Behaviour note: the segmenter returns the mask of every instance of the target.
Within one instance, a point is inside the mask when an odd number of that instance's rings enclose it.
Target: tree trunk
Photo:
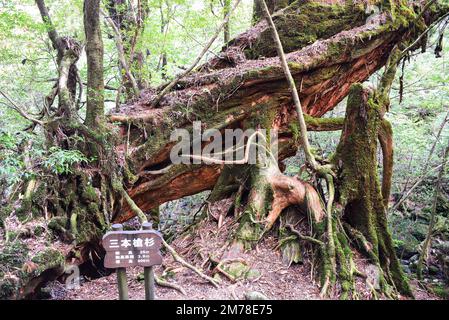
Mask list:
[[[410,290],[395,253],[391,237],[388,228],[385,202],[382,195],[377,168],[377,162],[378,136],[382,126],[383,119],[381,117],[383,106],[377,101],[376,92],[365,88],[359,84],[353,86],[349,94],[344,127],[339,145],[333,160],[334,164],[339,168],[337,189],[339,195],[338,200],[343,207],[343,219],[349,224],[349,228],[356,230],[356,234],[363,236],[356,239],[360,249],[368,255],[376,266],[383,270],[380,274],[380,284],[385,286],[392,285],[402,293],[411,294]]]
[[[173,129],[182,128],[191,129],[194,119],[201,120],[207,127],[222,130],[229,128],[254,128],[254,122],[264,128],[278,127],[281,136],[280,160],[294,154],[298,146],[294,139],[297,118],[293,106],[290,93],[278,59],[274,57],[255,61],[249,59],[272,56],[276,47],[257,46],[258,43],[273,43],[261,40],[271,35],[266,22],[261,21],[258,25],[234,39],[220,55],[202,66],[201,71],[178,82],[177,87],[163,98],[157,108],[150,107],[152,99],[158,95],[152,90],[147,90],[140,101],[123,107],[122,112],[109,115],[109,121],[122,123],[123,144],[118,149],[129,151],[126,155],[130,169],[136,176],[136,182],[129,186],[130,195],[142,210],[147,211],[165,202],[213,188],[220,174],[222,165],[170,165],[170,149],[175,144],[169,140]],[[305,1],[296,2],[273,18],[284,43],[291,34],[309,34],[310,30],[304,26],[317,27],[314,16],[324,14],[333,26],[313,34],[321,39],[310,45],[303,41],[292,41],[287,58],[291,71],[297,85],[304,111],[310,116],[306,119],[310,130],[323,130],[323,126],[335,130],[341,127],[341,119],[321,121],[311,117],[320,117],[332,109],[348,95],[352,83],[363,82],[386,63],[392,49],[398,42],[416,37],[415,29],[411,28],[410,22],[416,15],[401,7],[396,8],[394,20],[389,12],[383,12],[364,25],[365,12],[363,8],[355,5],[324,4]],[[114,221],[121,222],[135,215],[126,205],[124,211],[116,214]],[[447,11],[446,7],[431,12],[425,19],[428,25]],[[304,20],[296,14],[298,7],[311,20]],[[286,18],[299,17],[296,22],[289,22],[287,30],[284,24]]]
[[[86,37],[86,50],[88,66],[87,87],[88,87],[87,98],[86,125],[94,130],[103,127],[105,122],[104,115],[104,90],[103,67],[103,44],[99,16],[100,4],[100,0],[86,0],[84,4],[84,25]]]

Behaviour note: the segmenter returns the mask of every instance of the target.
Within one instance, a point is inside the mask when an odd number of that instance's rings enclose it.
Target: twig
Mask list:
[[[155,276],[155,281],[157,285],[174,289],[185,295],[187,294],[184,288],[179,285],[166,281],[159,277]]]
[[[174,248],[169,245],[163,238],[162,240],[162,244],[173,257],[175,261],[188,268],[195,272],[198,276],[205,280],[209,282],[216,288],[220,287],[219,286],[216,280],[206,275],[199,269],[186,261],[176,252]]]
[[[428,257],[428,252],[431,246],[432,235],[435,223],[436,212],[438,201],[441,191],[441,184],[447,161],[449,152],[449,141],[444,153],[441,168],[439,172],[434,194],[434,197],[432,205],[431,215],[430,222],[427,235],[423,245],[422,251],[417,265],[417,275],[418,279],[422,280],[422,272],[423,262],[427,263]]]
[[[435,170],[441,166],[428,170],[430,163],[431,157],[433,156],[436,146],[439,141],[440,137],[445,126],[449,120],[449,110],[441,124],[438,132],[434,142],[430,150],[426,160],[424,168],[423,168],[421,176],[415,181],[411,188],[407,191],[405,195],[401,197],[397,203],[392,207],[392,211],[393,211],[397,210],[404,201],[411,195],[415,188],[417,188],[421,183],[427,176],[429,173]]]
[[[286,224],[286,227],[301,240],[310,242],[316,244],[320,246],[324,246],[324,243],[321,241],[312,237],[303,235],[290,224]]]
[[[39,120],[32,117],[25,112],[22,107],[21,107],[17,104],[5,93],[1,90],[0,89],[0,94],[12,105],[6,105],[17,112],[23,117],[28,120],[39,125],[44,126],[45,122]]]
[[[407,53],[409,51],[415,47],[416,45],[435,25],[439,23],[447,17],[449,16],[449,12],[444,15],[436,21],[429,26],[414,42],[401,52],[401,57],[404,57]]]
[[[128,194],[126,190],[123,187],[121,183],[116,183],[115,189],[119,189],[118,190],[126,201],[130,207],[133,212],[135,212],[141,222],[141,223],[145,222],[149,222],[147,217],[144,213],[137,205]]]
[[[291,73],[289,68],[281,41],[275,25],[270,14],[270,12],[266,4],[265,0],[260,0],[263,7],[265,13],[265,17],[272,32],[273,40],[275,41],[278,54],[283,70],[291,91],[297,114],[299,122],[301,135],[301,140],[304,150],[307,161],[314,169],[319,167],[312,153],[308,137],[307,128],[302,108],[301,103],[294,79]]]
[[[186,70],[175,77],[175,79],[165,86],[163,90],[156,96],[151,105],[153,108],[157,106],[161,100],[179,81],[181,79],[188,75],[194,69],[204,56],[209,50],[212,45],[218,37],[225,26],[228,22],[231,15],[235,10],[241,1],[242,0],[237,0],[234,6],[230,11],[225,17],[223,21],[217,29],[214,35],[210,39],[206,45],[201,52],[194,61],[190,67]]]

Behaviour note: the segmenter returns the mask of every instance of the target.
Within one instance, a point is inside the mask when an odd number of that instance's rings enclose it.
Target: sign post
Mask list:
[[[154,300],[154,275],[153,266],[162,264],[162,257],[160,251],[162,244],[162,236],[159,232],[152,230],[151,223],[143,223],[142,230],[134,231],[123,231],[123,227],[120,223],[112,226],[113,231],[106,234],[103,238],[103,246],[106,252],[104,266],[107,268],[116,269],[119,295],[120,300],[128,300],[128,289],[126,275],[126,268],[129,267],[139,266],[144,267],[145,287],[145,296],[146,300]]]
[[[155,295],[154,290],[155,292],[154,277],[154,271],[152,266],[148,267],[144,267],[144,275],[145,295],[145,299],[148,300],[153,300],[155,299]],[[152,230],[152,224],[148,222],[146,222],[142,224],[142,229],[145,230]]]
[[[118,267],[116,270],[117,280],[119,295],[119,299],[122,300],[129,300],[128,293],[127,277],[126,272],[126,268]],[[119,231],[123,231],[123,226],[120,224],[116,224],[112,226],[112,230],[119,232]]]

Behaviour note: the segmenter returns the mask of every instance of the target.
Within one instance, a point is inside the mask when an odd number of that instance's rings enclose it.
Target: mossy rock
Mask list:
[[[34,263],[38,266],[37,273],[40,273],[48,269],[63,268],[65,264],[65,257],[61,252],[53,248],[49,248],[35,255],[31,260]]]
[[[237,280],[238,279],[245,279],[247,274],[248,273],[250,269],[246,264],[239,262],[234,262],[230,264],[223,267],[224,270]]]
[[[27,246],[19,241],[15,241],[7,244],[0,253],[0,265],[6,269],[16,269],[21,268],[24,262],[27,261],[29,250]]]
[[[5,300],[14,298],[17,294],[20,288],[20,279],[14,276],[9,275],[7,276],[2,276],[0,279],[0,300]]]
[[[254,269],[250,269],[246,274],[246,279],[251,281],[256,279],[260,277],[261,276],[261,272],[258,270]]]
[[[54,231],[59,232],[62,230],[64,230],[65,231],[68,225],[68,219],[65,217],[57,216],[57,217],[50,218],[52,219],[48,222],[48,228]]]
[[[439,235],[443,237],[445,240],[449,239],[449,219],[443,216],[437,216],[434,228],[434,232]]]
[[[269,300],[268,297],[261,293],[256,291],[253,291],[245,293],[245,299],[248,300]]]
[[[247,265],[241,262],[234,262],[223,267],[224,271],[231,275],[235,280],[242,280],[244,279],[249,280],[253,280],[257,278],[261,275],[260,271],[256,270],[257,269],[252,269]]]
[[[9,299],[15,299],[23,282],[22,279],[23,274],[21,270],[23,265],[28,259],[29,248],[26,245],[19,241],[9,243],[8,242],[0,253],[0,300]]]
[[[396,253],[400,259],[408,260],[409,259],[418,253],[418,249],[419,241],[415,239],[417,238],[412,237],[408,237],[408,239],[404,240],[393,239],[393,243],[395,248]]]

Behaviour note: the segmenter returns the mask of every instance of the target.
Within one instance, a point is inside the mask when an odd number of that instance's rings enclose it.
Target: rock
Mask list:
[[[443,241],[445,242],[438,243],[434,245],[435,249],[437,249],[440,253],[444,255],[448,255],[449,257],[449,241]]]
[[[249,267],[245,264],[241,262],[234,262],[224,267],[223,266],[224,271],[231,275],[234,279],[244,279],[246,278],[249,271],[250,271],[250,267]]]
[[[403,265],[402,267],[404,272],[407,274],[411,274],[411,271],[409,266],[407,265]]]
[[[2,252],[0,252],[0,264],[6,272],[4,274],[0,269],[0,299],[18,299],[33,298],[39,291],[43,285],[58,278],[64,271],[65,258],[60,252],[54,249],[48,248],[40,252],[29,261],[29,249],[20,241],[16,241],[5,246]]]
[[[409,259],[418,253],[418,243],[415,238],[414,240],[416,241],[406,241],[396,240],[394,243],[396,251],[397,254],[400,259],[407,260]]]
[[[270,300],[265,295],[259,292],[255,291],[250,291],[252,292],[247,292],[245,295],[245,299],[248,300]]]
[[[13,299],[17,298],[22,283],[21,278],[21,268],[28,258],[29,250],[27,246],[20,241],[14,241],[5,245],[2,251],[0,251],[0,272],[0,300]]]
[[[447,239],[449,236],[449,219],[445,217],[441,216],[437,216],[436,219],[436,221],[434,229],[435,234],[437,234]]]
[[[416,254],[414,255],[409,259],[410,263],[414,263],[418,261],[419,259],[419,254]]]

